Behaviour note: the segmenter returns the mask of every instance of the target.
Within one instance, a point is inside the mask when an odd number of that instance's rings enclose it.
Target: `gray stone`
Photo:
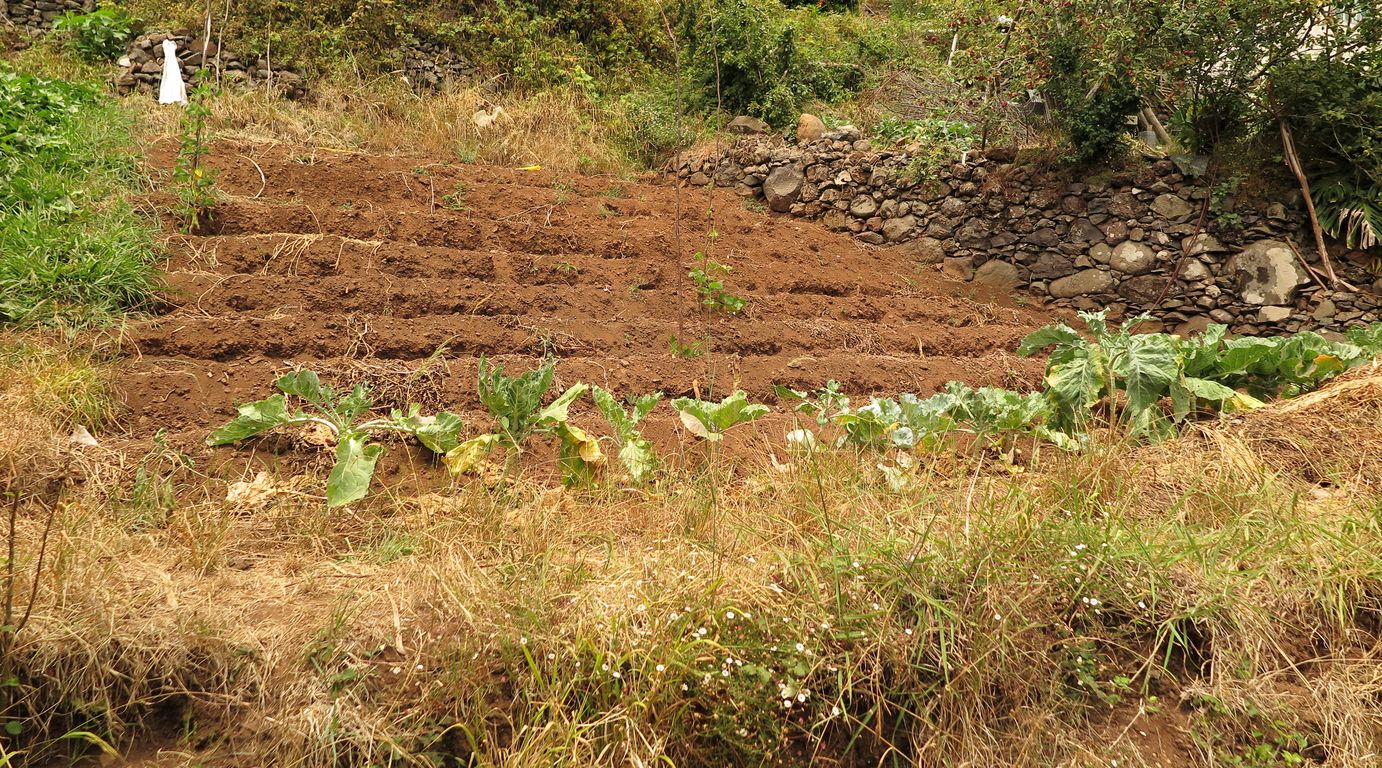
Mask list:
[[[889,242],[897,242],[905,238],[915,230],[916,224],[915,217],[908,215],[885,220],[882,229],[882,233]]]
[[[968,257],[945,257],[943,263],[943,272],[950,277],[963,280],[969,280],[973,278],[974,272],[971,261]]]
[[[1048,290],[1053,297],[1060,298],[1072,298],[1083,295],[1104,293],[1114,286],[1115,280],[1106,272],[1099,269],[1087,269],[1054,281],[1050,285]]]
[[[1196,259],[1187,259],[1180,272],[1180,277],[1187,281],[1194,282],[1208,279],[1213,275],[1204,263]]]
[[[1169,220],[1175,220],[1189,216],[1195,209],[1193,205],[1180,197],[1169,193],[1160,195],[1151,204],[1152,211]]]
[[[849,221],[848,217],[844,212],[836,210],[829,210],[823,216],[821,221],[824,226],[833,231],[843,231],[848,229]]]
[[[799,145],[809,144],[821,138],[827,129],[824,124],[817,116],[804,112],[799,118],[796,131],[797,140]]]
[[[764,180],[762,188],[765,200],[770,209],[779,212],[785,212],[790,210],[791,205],[800,199],[805,179],[804,174],[800,168],[794,165],[776,167]]]
[[[1225,266],[1226,273],[1237,276],[1237,289],[1243,302],[1256,305],[1285,305],[1291,303],[1297,288],[1309,281],[1309,277],[1298,262],[1288,244],[1274,240],[1264,240],[1253,243],[1229,260]]]
[[[1056,253],[1048,252],[1042,254],[1030,267],[1031,276],[1035,279],[1051,279],[1063,277],[1075,272],[1075,266],[1071,259]]]
[[[1060,238],[1057,232],[1052,228],[1046,228],[1038,229],[1032,233],[1022,238],[1022,242],[1048,248],[1054,247],[1060,243]]]
[[[926,265],[940,263],[946,256],[945,250],[941,241],[931,237],[923,236],[898,246],[898,250],[901,255],[922,265]]]
[[[860,218],[870,218],[878,209],[878,205],[869,194],[862,194],[855,197],[851,202],[849,206],[849,212],[854,216]]]
[[[1107,243],[1099,242],[1091,246],[1089,250],[1089,254],[1090,258],[1099,263],[1107,264],[1110,261],[1112,250]]]
[[[1164,276],[1148,275],[1127,279],[1119,286],[1118,294],[1131,303],[1140,305],[1144,308],[1149,308],[1160,296],[1165,287],[1166,280]]]
[[[877,232],[869,231],[858,235],[857,239],[870,244],[879,245],[883,244],[885,241],[884,236]]]
[[[1229,251],[1217,238],[1212,235],[1202,233],[1196,236],[1185,238],[1182,242],[1182,248],[1192,256],[1210,253],[1223,253]]]
[[[1293,311],[1291,307],[1281,306],[1265,306],[1260,309],[1258,315],[1258,322],[1265,323],[1279,323],[1284,321],[1291,317]]]
[[[1076,241],[1083,242],[1096,242],[1103,241],[1105,235],[1088,219],[1080,218],[1071,225],[1070,232],[1070,238]]]
[[[974,274],[974,281],[982,283],[1002,291],[1010,291],[1015,289],[1019,281],[1019,274],[1017,268],[1010,263],[996,259],[991,259],[979,267]]]
[[[1221,308],[1210,311],[1209,316],[1214,322],[1225,325],[1231,324],[1234,320],[1233,314],[1224,309]]]
[[[1151,271],[1156,265],[1157,260],[1156,253],[1147,245],[1132,241],[1126,241],[1113,248],[1109,262],[1111,267],[1120,272],[1131,275],[1139,275]]]
[[[766,134],[771,130],[771,126],[762,120],[749,116],[745,116],[741,115],[734,118],[726,127],[726,131],[733,134],[744,135]]]
[[[1333,300],[1326,298],[1321,301],[1316,307],[1312,313],[1312,317],[1317,320],[1326,321],[1333,318],[1337,313],[1337,306]]]
[[[1182,322],[1175,327],[1173,331],[1174,334],[1183,338],[1187,338],[1201,334],[1206,330],[1212,321],[1208,316],[1202,315],[1197,315]]]

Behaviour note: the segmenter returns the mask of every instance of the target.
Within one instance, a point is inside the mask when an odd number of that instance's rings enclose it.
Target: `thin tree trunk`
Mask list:
[[[1316,246],[1319,253],[1324,272],[1329,282],[1330,288],[1334,287],[1338,279],[1335,273],[1325,245],[1322,229],[1315,208],[1308,180],[1295,147],[1291,131],[1285,117],[1279,117],[1278,121],[1285,162],[1295,176],[1300,187],[1313,232]]]

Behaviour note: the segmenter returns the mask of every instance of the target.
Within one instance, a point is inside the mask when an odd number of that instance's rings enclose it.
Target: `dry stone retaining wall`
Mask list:
[[[271,82],[283,95],[296,99],[306,95],[306,83],[302,75],[259,58],[241,57],[229,51],[221,51],[214,41],[205,44],[199,35],[189,32],[158,32],[141,35],[134,39],[127,48],[127,54],[119,60],[120,70],[114,83],[121,94],[137,90],[146,93],[156,93],[162,78],[164,59],[162,43],[166,38],[176,44],[182,74],[189,86],[196,70],[205,64],[209,69],[220,68],[223,85],[229,86],[255,87]]]
[[[52,27],[54,20],[69,12],[89,12],[95,8],[95,0],[7,0],[0,0],[0,15],[9,20],[12,24],[33,34],[37,34]]]
[[[1008,289],[1024,289],[1052,304],[1127,316],[1147,310],[1182,331],[1219,321],[1238,333],[1273,333],[1307,328],[1333,330],[1379,319],[1378,296],[1382,283],[1360,267],[1339,266],[1359,292],[1325,291],[1310,278],[1290,243],[1308,242],[1302,213],[1290,199],[1224,214],[1217,203],[1202,233],[1196,230],[1202,203],[1211,190],[1186,177],[1172,160],[1149,162],[1136,169],[1077,181],[1036,172],[1001,152],[977,153],[917,180],[911,151],[876,149],[847,127],[803,146],[788,146],[778,137],[742,139],[720,156],[689,160],[677,171],[689,184],[729,186],[742,197],[762,199],[771,210],[811,219],[875,245],[893,244],[955,276]]]

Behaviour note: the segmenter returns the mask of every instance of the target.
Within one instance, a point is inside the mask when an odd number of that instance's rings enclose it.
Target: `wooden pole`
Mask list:
[[[1300,187],[1312,228],[1316,245],[1324,271],[1332,289],[1338,279],[1335,273],[1325,245],[1322,228],[1315,209],[1309,183],[1294,144],[1292,134],[1285,117],[1278,117],[1279,128],[1285,163],[1295,176]]]

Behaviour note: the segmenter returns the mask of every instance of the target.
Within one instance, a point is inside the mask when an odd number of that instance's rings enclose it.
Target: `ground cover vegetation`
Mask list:
[[[112,321],[126,311],[147,308],[152,300],[153,227],[133,210],[123,193],[139,187],[139,171],[129,151],[131,119],[95,86],[27,74],[0,63],[0,320],[19,325],[59,324],[76,327]]]
[[[673,398],[558,381],[555,360],[517,373],[482,357],[473,381],[479,411],[375,407],[370,385],[341,386],[299,367],[201,439],[248,448],[234,455],[173,445],[166,433],[127,434],[109,334],[65,335],[154,308],[155,227],[125,197],[145,184],[129,140],[136,124],[181,146],[181,177],[165,168],[182,212],[162,229],[197,228],[217,202],[214,176],[196,173],[213,133],[290,141],[310,164],[324,145],[613,172],[657,161],[729,112],[748,111],[784,128],[808,105],[835,122],[867,118],[883,141],[925,142],[942,154],[1038,133],[1071,162],[1105,161],[1125,148],[1128,111],[1155,108],[1184,148],[1232,153],[1288,126],[1311,170],[1322,219],[1333,235],[1365,246],[1376,233],[1376,18],[1366,7],[1282,1],[1197,4],[1038,3],[1004,21],[998,6],[717,1],[671,7],[623,0],[547,3],[245,3],[228,16],[227,38],[252,50],[289,50],[322,73],[343,59],[360,77],[322,80],[315,104],[286,105],[265,94],[213,94],[183,123],[36,70],[63,45],[82,59],[108,60],[143,20],[202,13],[143,0],[64,22],[65,30],[0,73],[0,500],[7,522],[0,652],[0,765],[43,765],[135,750],[147,765],[441,766],[768,765],[1373,766],[1382,750],[1382,552],[1381,327],[1357,328],[1346,337],[1231,338],[1217,325],[1188,340],[1087,314],[1033,331],[1018,351],[1047,357],[1043,384],[1028,391],[952,383],[937,393],[849,396],[833,381],[814,391],[778,386],[775,408],[708,376]],[[423,96],[375,79],[393,44],[423,35],[453,44],[505,83]],[[708,249],[687,287],[708,318],[753,311]],[[511,123],[490,136],[462,124],[477,103],[510,103]],[[1030,86],[1054,107],[1049,118],[1028,121],[1019,105]],[[709,318],[694,357],[709,369],[716,347]],[[246,454],[281,457],[241,475]],[[1326,28],[1302,47],[1302,17]],[[465,212],[460,185],[446,208]],[[91,66],[53,58],[69,74]]]

